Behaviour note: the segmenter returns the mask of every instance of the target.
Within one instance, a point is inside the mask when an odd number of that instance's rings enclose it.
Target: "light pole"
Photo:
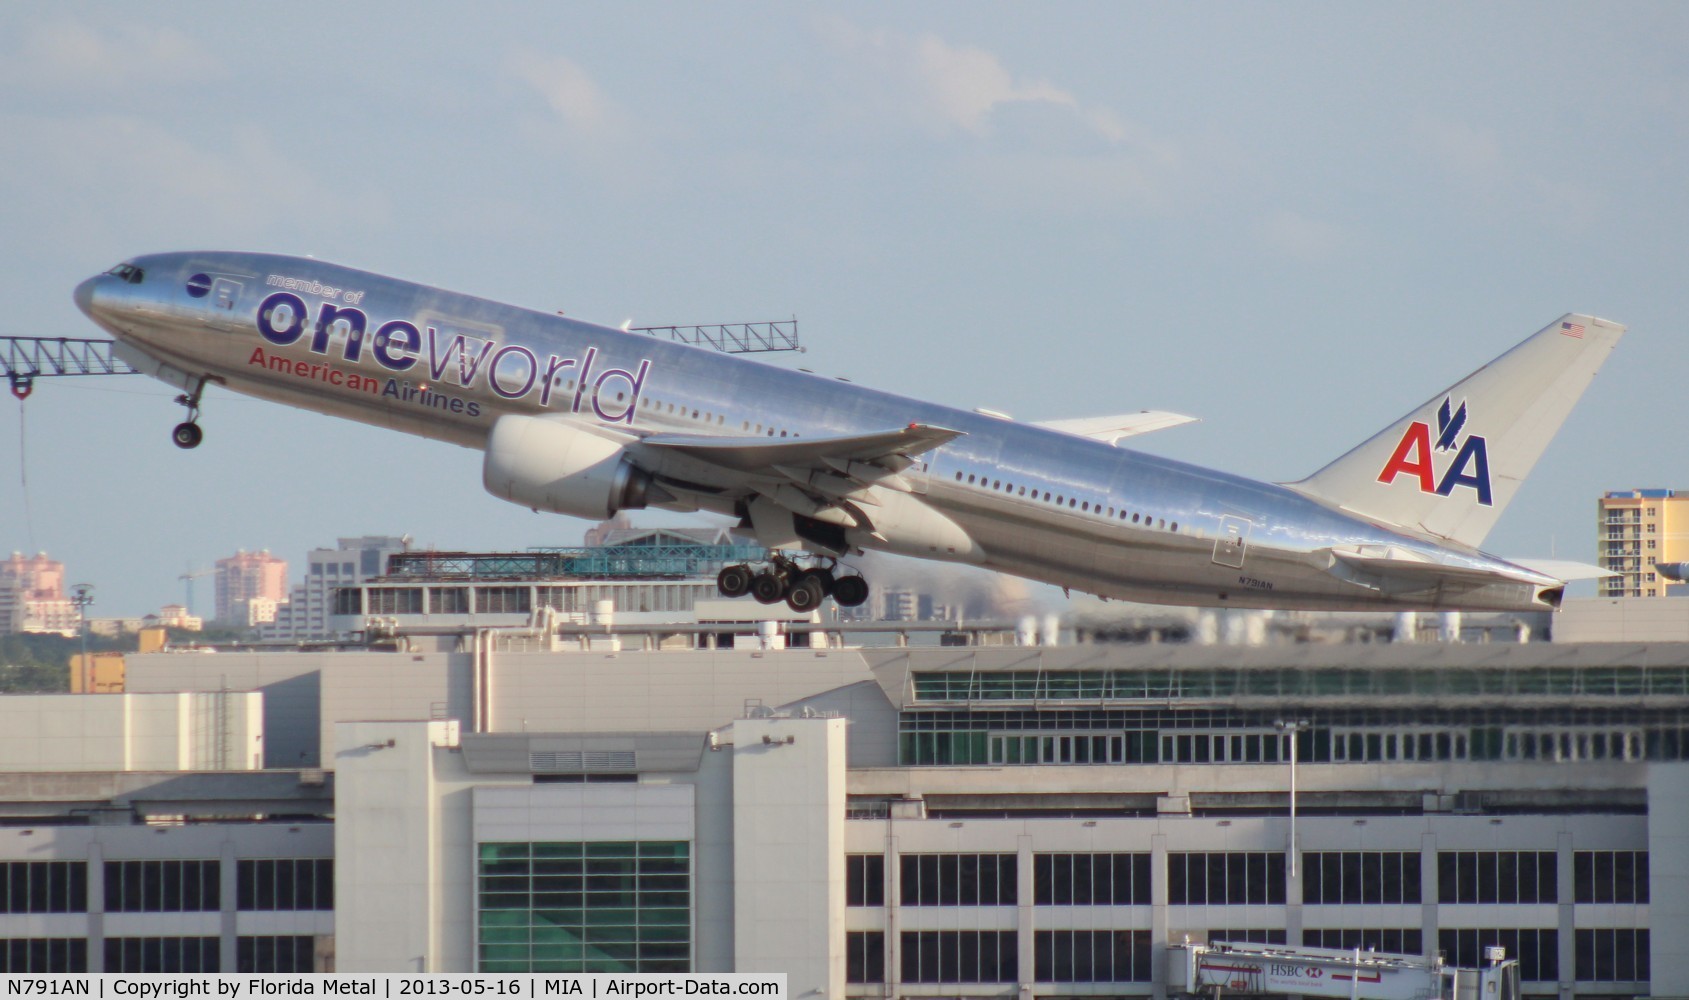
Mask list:
[[[74,584],[70,601],[78,610],[82,654],[80,664],[82,687],[87,690],[92,680],[88,652],[88,631],[86,609],[94,603],[92,584]]]
[[[1291,720],[1279,719],[1274,722],[1275,727],[1280,733],[1289,735],[1289,835],[1287,848],[1288,876],[1293,879],[1298,877],[1297,805],[1296,769],[1298,756],[1298,735],[1309,728],[1310,723],[1307,719]]]

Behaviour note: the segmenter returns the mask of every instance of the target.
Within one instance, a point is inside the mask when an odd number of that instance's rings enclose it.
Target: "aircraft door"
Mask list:
[[[227,312],[233,311],[238,300],[243,287],[242,283],[225,277],[217,277],[214,282],[212,289],[211,298],[215,309]]]
[[[1248,518],[1232,515],[1225,515],[1220,520],[1219,533],[1215,541],[1212,560],[1215,564],[1233,569],[1241,569],[1244,563],[1247,547],[1247,537],[1254,523]]]

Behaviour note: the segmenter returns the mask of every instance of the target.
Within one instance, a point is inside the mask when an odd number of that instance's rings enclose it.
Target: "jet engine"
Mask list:
[[[526,507],[600,520],[624,509],[640,509],[669,498],[646,471],[634,465],[621,444],[564,421],[519,415],[504,415],[497,420],[487,440],[483,471],[483,485],[493,495]]]

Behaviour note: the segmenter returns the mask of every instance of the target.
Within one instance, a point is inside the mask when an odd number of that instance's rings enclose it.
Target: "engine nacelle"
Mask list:
[[[483,470],[483,486],[493,495],[530,508],[594,519],[604,519],[622,509],[642,509],[662,489],[655,486],[649,473],[633,464],[621,444],[560,420],[508,414],[497,419],[487,441]]]

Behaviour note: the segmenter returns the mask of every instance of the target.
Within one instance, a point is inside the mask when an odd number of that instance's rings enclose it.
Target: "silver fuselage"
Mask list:
[[[310,259],[265,254],[210,252],[160,254],[133,259],[145,277],[137,283],[104,274],[78,289],[78,303],[153,374],[181,385],[203,378],[245,394],[479,449],[501,414],[557,415],[624,436],[637,460],[639,438],[655,433],[811,438],[868,433],[920,424],[956,429],[963,435],[925,454],[906,472],[920,500],[959,525],[977,545],[966,562],[1100,596],[1173,604],[1261,608],[1539,610],[1558,600],[1558,582],[1483,553],[1349,515],[1288,489],[1048,429],[887,393],[844,382]],[[1332,546],[1387,546],[1456,570],[1466,579],[1494,572],[1495,581],[1446,597],[1439,586],[1369,588],[1332,571]],[[714,502],[705,490],[684,506],[735,513],[727,492]],[[259,316],[264,302],[289,307]]]

